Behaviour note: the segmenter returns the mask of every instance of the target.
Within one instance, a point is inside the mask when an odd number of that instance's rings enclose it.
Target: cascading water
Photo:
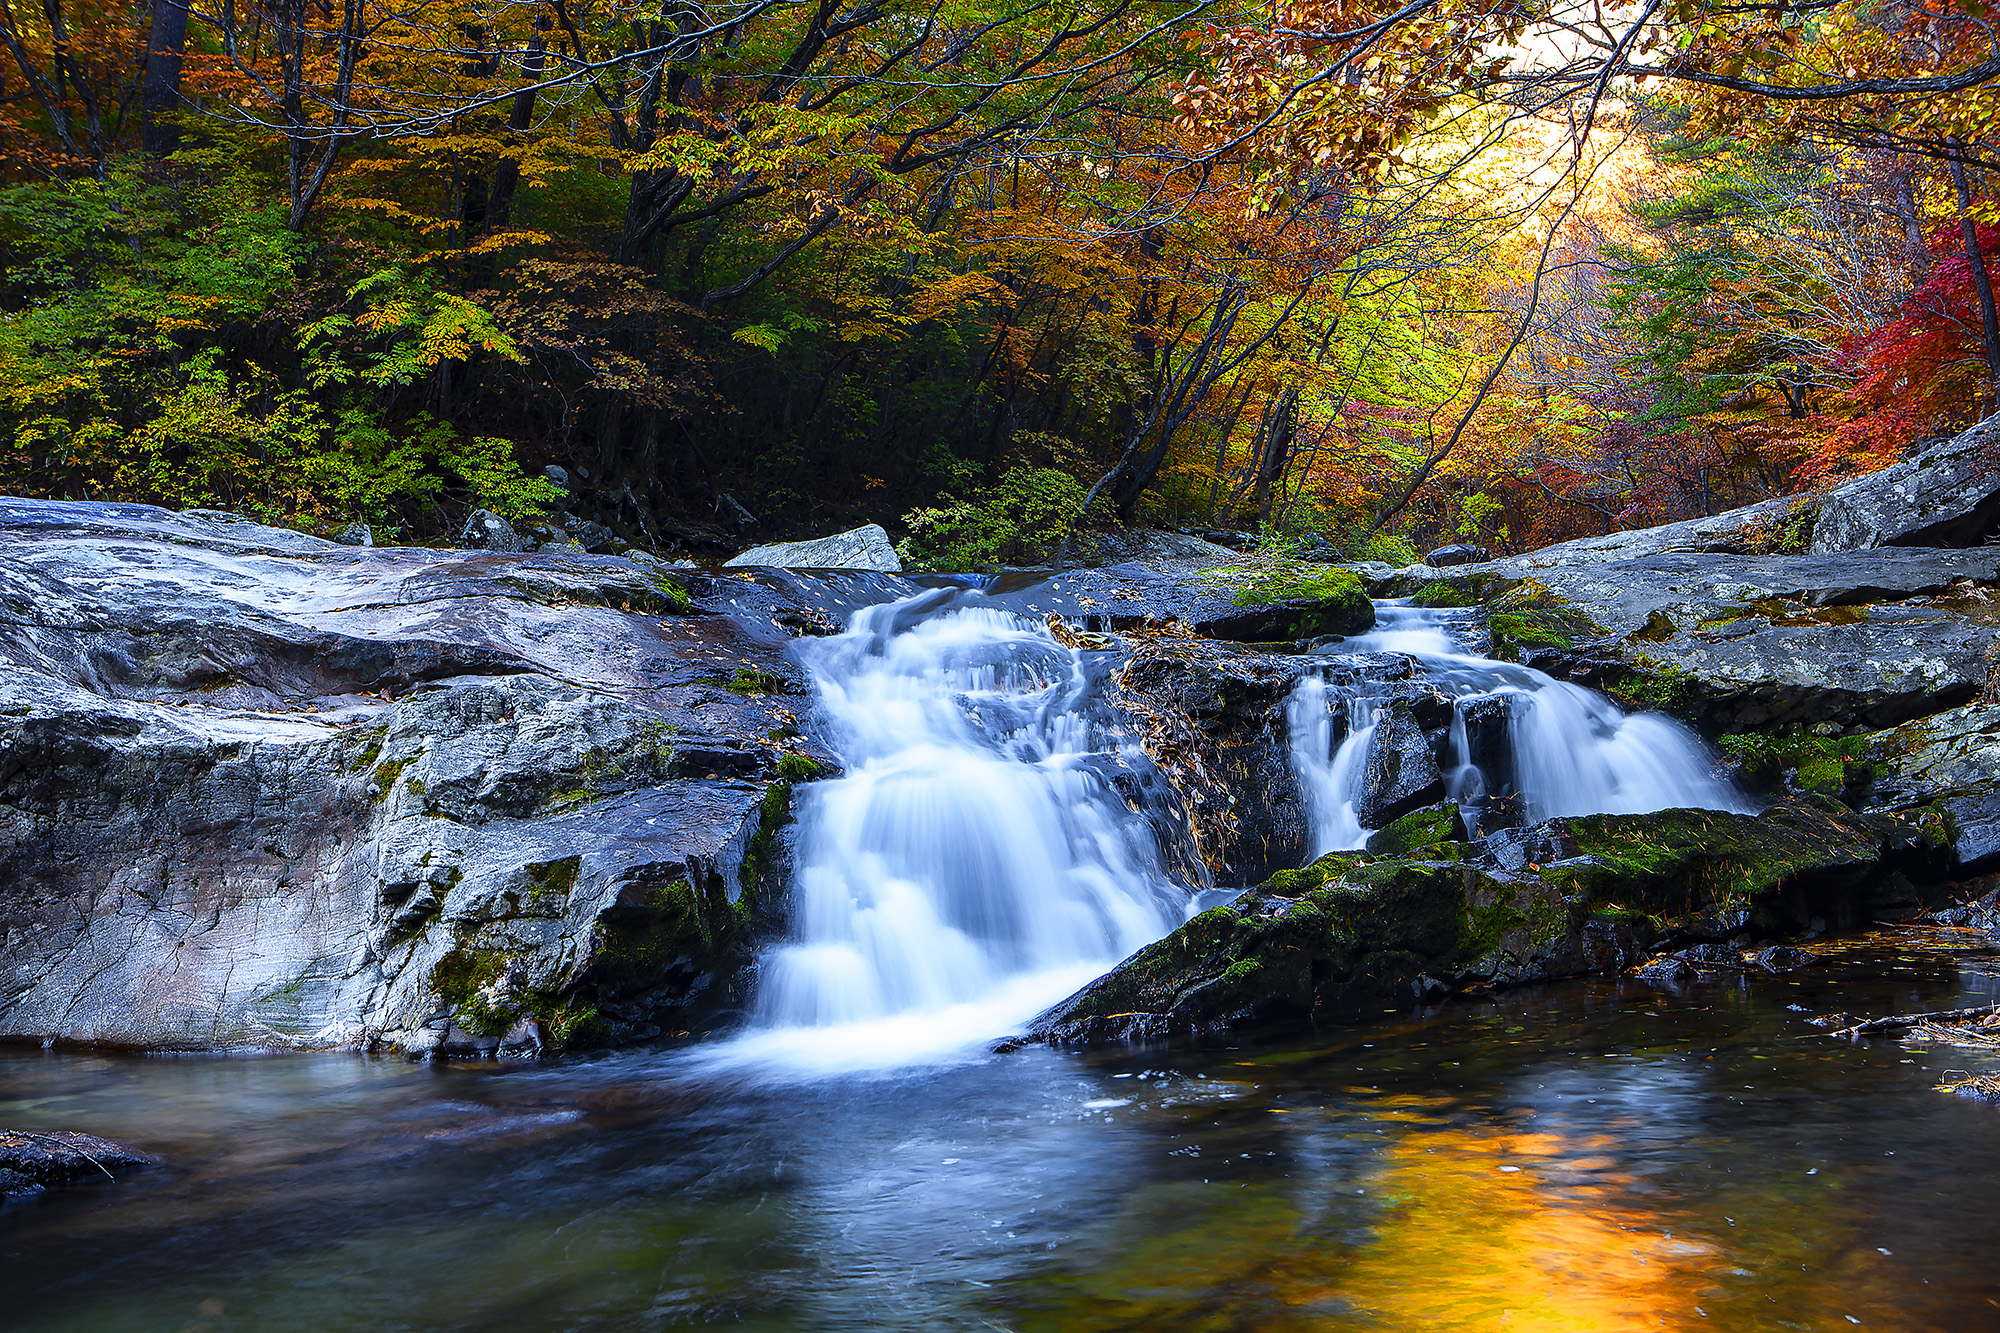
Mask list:
[[[1453,701],[1446,783],[1448,796],[1474,811],[1486,803],[1496,782],[1513,792],[1525,821],[1598,813],[1640,813],[1681,806],[1755,813],[1760,807],[1718,775],[1699,738],[1677,722],[1657,714],[1626,714],[1596,691],[1557,680],[1543,672],[1470,653],[1451,633],[1452,615],[1393,602],[1377,603],[1377,628],[1339,644],[1342,660],[1373,654],[1395,654],[1412,661],[1423,683]],[[1369,781],[1369,758],[1389,691],[1386,680],[1340,696],[1319,673],[1301,679],[1288,704],[1292,757],[1306,803],[1312,855],[1363,846],[1369,833],[1360,814]],[[1488,773],[1476,760],[1467,722],[1468,708],[1483,700],[1501,700],[1506,714],[1506,773]],[[1346,733],[1334,744],[1334,708],[1345,709]],[[1368,676],[1365,664],[1350,662],[1353,675]]]
[[[1098,771],[1107,760],[1148,763],[1093,718],[1094,690],[1084,654],[1057,643],[1043,624],[989,607],[961,589],[945,589],[857,612],[847,632],[802,646],[847,776],[802,788],[798,806],[794,938],[765,959],[756,1023],[732,1048],[734,1056],[827,1070],[929,1059],[1004,1033],[1180,923],[1188,896],[1164,871],[1157,835]]]

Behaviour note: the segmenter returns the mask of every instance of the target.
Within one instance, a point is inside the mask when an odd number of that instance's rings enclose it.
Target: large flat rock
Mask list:
[[[832,633],[854,607],[916,590],[889,575],[755,572],[719,577],[609,556],[347,547],[214,514],[179,515],[149,507],[0,500],[0,1037],[184,1049],[380,1044],[423,1053],[638,1036],[732,1002],[729,987],[767,886],[744,878],[785,810],[789,778],[829,762],[790,643],[800,634]]]

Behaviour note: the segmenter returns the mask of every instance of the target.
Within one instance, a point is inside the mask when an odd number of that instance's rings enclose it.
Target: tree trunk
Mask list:
[[[2000,394],[2000,316],[1997,316],[1990,274],[1978,243],[1977,228],[1968,211],[1972,200],[1962,157],[1963,142],[1954,136],[1948,142],[1953,151],[1950,164],[1957,197],[1962,238],[1981,311],[1983,339],[1990,380],[1996,392]]]
[[[530,86],[515,95],[507,125],[509,142],[516,140],[531,127],[537,95],[531,86],[541,80],[545,66],[545,33],[550,25],[546,16],[537,19],[537,32],[527,49],[522,67],[523,81]],[[519,163],[514,157],[503,157],[495,168],[487,215],[490,228],[503,231],[510,224],[512,203],[519,183]]]
[[[143,151],[152,158],[168,156],[179,146],[178,128],[165,117],[182,107],[180,90],[188,12],[185,0],[154,0],[148,43],[141,106]]]

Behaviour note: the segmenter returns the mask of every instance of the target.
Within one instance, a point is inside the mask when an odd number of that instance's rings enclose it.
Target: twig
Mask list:
[[[1849,1037],[1910,1027],[1926,1022],[1961,1021],[2000,1016],[2000,1005],[1879,1018],[1827,1033],[1831,1037]]]
[[[115,1175],[98,1160],[74,1144],[55,1135],[19,1130],[0,1131],[0,1136],[22,1138],[53,1144],[81,1156],[95,1166],[110,1179],[116,1180]]]

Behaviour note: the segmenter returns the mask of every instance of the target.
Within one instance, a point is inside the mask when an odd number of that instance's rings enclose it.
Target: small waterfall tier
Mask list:
[[[1006,1031],[1181,922],[1190,893],[1167,875],[1157,828],[1113,785],[1119,774],[1154,774],[1149,760],[1111,726],[1098,701],[1099,657],[1058,644],[1043,624],[983,604],[977,592],[941,588],[912,599],[861,609],[843,634],[805,643],[802,650],[847,774],[799,789],[793,937],[765,959],[755,1026],[738,1044],[791,1063],[849,1067],[925,1058]]]
[[[1478,655],[1469,648],[1477,634],[1476,613],[1423,609],[1392,601],[1377,603],[1377,628],[1341,642],[1322,670],[1303,677],[1287,704],[1292,760],[1306,806],[1311,856],[1363,846],[1370,831],[1394,815],[1397,796],[1421,790],[1431,764],[1447,798],[1458,802],[1473,817],[1504,802],[1520,822],[1594,813],[1643,813],[1677,806],[1751,812],[1761,808],[1718,773],[1714,758],[1694,732],[1661,714],[1627,714],[1603,695],[1529,668]],[[1443,754],[1409,716],[1413,698],[1450,709]]]

